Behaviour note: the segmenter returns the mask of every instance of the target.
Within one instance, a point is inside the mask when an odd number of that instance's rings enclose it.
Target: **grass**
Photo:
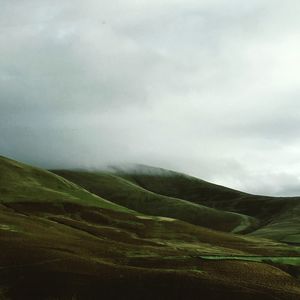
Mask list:
[[[221,256],[215,255],[211,256],[207,255],[209,256],[200,256],[200,258],[210,260],[231,260],[246,261],[270,263],[282,264],[285,265],[300,266],[300,257],[298,256],[257,256],[253,255],[249,256]]]
[[[214,229],[225,231],[242,231],[255,225],[255,219],[241,214],[228,212],[215,209],[181,199],[172,197],[164,196],[147,190],[130,181],[116,175],[103,172],[89,172],[61,170],[56,170],[55,173],[81,186],[99,196],[126,207],[149,215],[162,216],[179,219],[193,224],[208,227]]]
[[[58,203],[68,202],[91,206],[107,208],[124,211],[129,211],[129,210],[116,204],[99,197],[70,182],[65,179],[45,170],[33,167],[0,156],[0,195],[1,193],[0,203],[23,202],[32,202],[36,201],[41,202],[53,202]]]
[[[229,213],[220,211],[221,218],[214,212],[220,212],[177,198],[158,194],[114,174],[94,174],[76,173],[85,189],[53,173],[22,164],[2,157],[0,163],[0,299],[72,299],[76,294],[76,299],[198,299],[268,299],[284,299],[288,300],[300,298],[300,285],[296,278],[300,268],[295,262],[299,253],[299,248],[275,241],[254,236],[240,235],[208,229],[185,221],[160,216],[153,216],[134,212],[119,205],[121,201],[140,209],[166,209],[178,213],[182,210],[188,218],[191,212],[186,207],[197,207],[208,213],[209,222],[223,224],[228,221],[232,225]],[[284,214],[278,214],[278,218],[284,220]],[[94,195],[98,188],[101,197]],[[217,254],[218,259],[207,259]],[[104,199],[114,200],[118,205]]]
[[[3,226],[0,236],[1,253],[0,258],[0,283],[7,285],[7,299],[47,299],[51,298],[68,299],[75,293],[79,299],[95,299],[102,295],[106,299],[116,299],[124,297],[132,299],[160,299],[180,299],[185,296],[194,299],[200,293],[205,298],[219,299],[223,296],[232,299],[250,299],[254,296],[258,299],[271,299],[266,295],[276,295],[282,299],[292,299],[297,294],[296,281],[286,273],[265,263],[258,265],[254,262],[247,266],[242,262],[218,261],[216,266],[214,261],[200,261],[198,256],[216,252],[224,256],[257,255],[261,252],[277,255],[290,251],[288,247],[267,241],[213,231],[176,220],[172,222],[151,217],[143,218],[123,212],[84,206],[78,208],[65,203],[64,212],[49,212],[49,208],[42,206],[35,210],[30,206],[18,207],[18,213],[14,212],[15,203],[11,203],[10,210],[0,210],[0,222]],[[236,279],[243,278],[247,273],[247,283]],[[7,228],[17,229],[12,231]],[[282,290],[279,294],[278,287]]]
[[[127,169],[121,169],[115,168],[114,174],[122,177],[150,191],[163,195],[187,200],[196,203],[203,204],[204,202],[208,204],[215,201],[219,201],[230,200],[247,196],[248,194],[222,186],[214,184],[208,182],[185,174],[163,169],[140,165],[135,168],[126,170]]]
[[[136,170],[116,170],[112,173],[73,171],[54,171],[64,177],[80,185],[98,195],[128,208],[147,214],[164,216],[179,219],[194,224],[218,230],[246,233],[250,233],[254,236],[268,238],[296,245],[300,243],[300,203],[299,198],[272,197],[251,195],[216,185],[182,174],[166,170],[147,167],[141,167]]]
[[[300,197],[273,197],[253,195],[230,189],[217,185],[183,174],[167,170],[144,166],[140,166],[132,169],[124,170],[116,168],[115,174],[123,177],[146,189],[159,194],[171,197],[175,197],[195,203],[218,209],[217,210],[235,212],[244,215],[254,217],[257,221],[256,226],[249,226],[248,230],[241,232],[247,232],[254,236],[268,238],[297,245],[300,243]]]

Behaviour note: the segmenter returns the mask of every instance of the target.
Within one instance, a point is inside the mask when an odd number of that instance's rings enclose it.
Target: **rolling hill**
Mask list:
[[[99,171],[87,172],[76,170],[55,170],[54,172],[80,185],[96,194],[128,208],[145,213],[176,218],[194,224],[218,230],[246,233],[256,236],[270,238],[287,243],[300,244],[300,197],[271,197],[248,194],[204,181],[194,177],[168,170],[141,165],[134,165],[127,168],[114,167],[108,172]]]
[[[296,244],[300,244],[300,197],[272,197],[248,194],[204,181],[194,177],[168,170],[141,165],[137,165],[126,169],[118,167],[113,167],[113,173],[125,178],[150,191],[163,195],[171,197],[176,197],[198,204],[224,211],[228,211],[237,213],[255,218],[257,227],[250,227],[248,231],[251,235],[270,238],[280,241]]]
[[[174,197],[166,196],[148,190],[132,182],[114,174],[103,172],[88,172],[80,171],[54,170],[53,172],[81,186],[99,196],[118,204],[143,213],[152,215],[170,217],[185,221],[193,224],[202,226],[217,230],[238,232],[248,230],[256,225],[256,219],[248,216],[207,207],[203,205]]]
[[[23,164],[0,156],[0,299],[183,299],[300,299],[299,273],[300,255],[298,247],[276,241],[255,236],[235,234],[231,232],[234,222],[240,222],[239,218],[232,221],[232,214],[224,210],[209,209],[202,204],[197,203],[197,209],[202,209],[216,218],[213,222],[221,222],[228,232],[217,231],[174,218],[159,215],[148,202],[154,201],[159,207],[166,205],[173,214],[171,202],[175,202],[174,206],[181,205],[187,216],[189,212],[185,206],[194,207],[195,203],[186,199],[158,193],[125,178],[125,175],[80,172],[74,174],[80,178],[82,186],[68,180],[54,173]],[[125,203],[127,193],[130,202],[136,202],[136,208],[148,210],[152,209],[156,216],[123,207],[120,203]],[[107,189],[99,188],[98,183],[101,178],[103,186]],[[83,182],[91,184],[91,191]],[[112,198],[120,200],[113,204]]]
[[[16,161],[5,158],[0,156],[0,178],[1,182],[0,191],[1,198],[0,203],[4,204],[15,203],[37,202],[39,203],[46,202],[55,203],[58,205],[65,202],[76,203],[83,205],[92,206],[115,209],[116,210],[128,211],[129,210],[117,205],[99,197],[68,181],[48,171],[26,165]]]

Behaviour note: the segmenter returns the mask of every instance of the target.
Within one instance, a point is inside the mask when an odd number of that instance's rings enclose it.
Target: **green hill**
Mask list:
[[[93,194],[71,182],[48,171],[37,168],[0,156],[0,203],[5,204],[16,202],[51,202],[58,205],[65,202],[75,203],[88,206],[92,206],[115,209],[115,210],[128,211],[127,209],[99,197]]]
[[[138,165],[127,169],[115,168],[113,173],[126,179],[150,191],[171,197],[177,197],[194,203],[203,205],[221,210],[229,211],[253,217],[259,222],[259,226],[250,235],[271,238],[280,241],[296,244],[300,244],[300,197],[272,197],[248,194],[204,181],[194,177],[179,173],[163,169],[140,165]]]
[[[193,224],[224,231],[241,232],[248,233],[254,236],[270,238],[279,241],[296,244],[300,243],[300,221],[299,217],[300,209],[300,198],[294,197],[271,197],[248,194],[204,181],[187,175],[159,168],[138,165],[127,169],[114,167],[111,172],[93,172],[58,170],[54,172],[106,199],[131,209],[148,214],[176,218]]]
[[[99,196],[126,207],[146,214],[176,218],[193,224],[202,226],[217,230],[238,232],[252,229],[256,224],[256,219],[244,215],[218,210],[177,198],[165,196],[145,189],[138,185],[114,174],[110,174],[105,172],[89,172],[79,171],[55,170],[53,172],[81,186]]]
[[[291,300],[300,298],[300,285],[297,279],[300,273],[300,259],[298,247],[258,237],[216,231],[171,218],[143,214],[135,212],[113,203],[53,173],[1,157],[0,164],[0,300],[37,299],[42,300],[57,299],[61,300],[74,299],[193,299],[256,299],[261,300],[282,299]],[[179,206],[180,199],[160,195],[140,187],[116,175],[87,173],[76,173],[82,181],[91,182],[97,187],[101,178],[106,193],[116,198],[118,194],[122,200],[128,192],[128,199],[140,207],[149,205],[147,201],[164,204],[174,202]],[[217,218],[215,222],[227,222],[229,218],[226,211],[219,219],[215,210],[205,210]]]
[[[112,167],[111,172],[116,175],[123,177],[140,186],[148,190],[159,194],[183,199],[200,204],[204,202],[208,204],[218,201],[225,201],[248,196],[248,194],[222,186],[210,183],[206,181],[181,173],[160,168],[158,168],[142,165],[133,165],[128,167]]]

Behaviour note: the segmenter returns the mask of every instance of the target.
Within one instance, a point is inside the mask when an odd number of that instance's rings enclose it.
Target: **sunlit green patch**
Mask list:
[[[247,261],[258,262],[271,263],[275,263],[287,265],[300,266],[300,257],[291,257],[285,256],[287,257],[281,256],[283,257],[275,256],[221,256],[215,255],[213,256],[200,256],[200,258],[210,260],[230,260]]]
[[[21,230],[18,230],[16,226],[4,224],[0,224],[0,230],[8,231],[13,232],[18,232]]]
[[[293,234],[291,235],[286,236],[284,239],[282,239],[283,242],[290,243],[300,244],[300,234]]]
[[[20,202],[59,203],[73,203],[81,205],[104,208],[131,213],[135,213],[126,208],[95,195],[71,182],[57,175],[45,170],[33,167],[0,156],[0,174],[6,174],[1,179],[0,192],[1,196],[0,203],[6,204]]]

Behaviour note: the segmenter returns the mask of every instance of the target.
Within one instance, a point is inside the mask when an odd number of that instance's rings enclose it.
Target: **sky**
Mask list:
[[[112,1],[92,0],[0,0],[0,154],[45,168],[101,168],[108,164],[137,163],[157,166],[182,172],[216,183],[256,194],[290,196],[300,194],[300,0],[253,0],[249,1],[231,0],[116,0]]]

